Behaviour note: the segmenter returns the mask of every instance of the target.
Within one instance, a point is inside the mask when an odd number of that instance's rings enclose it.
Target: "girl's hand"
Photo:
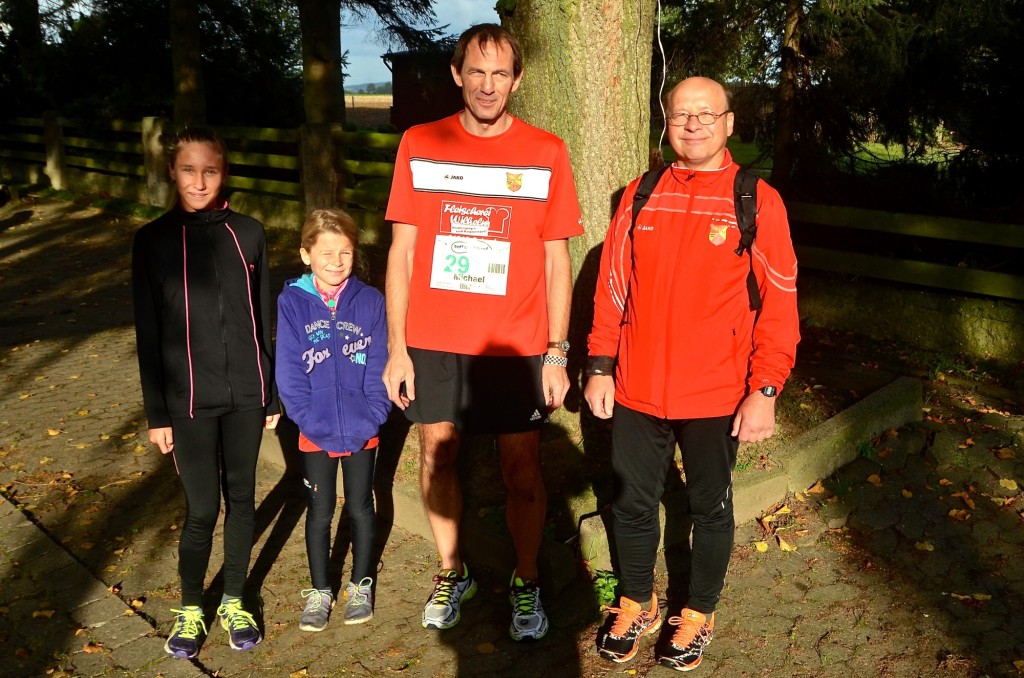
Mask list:
[[[275,429],[278,423],[281,416],[280,414],[274,414],[266,416],[265,428],[269,430]]]
[[[173,429],[170,427],[162,427],[160,428],[152,428],[148,430],[150,442],[157,445],[160,450],[163,454],[167,454],[173,451],[174,444],[173,439]]]

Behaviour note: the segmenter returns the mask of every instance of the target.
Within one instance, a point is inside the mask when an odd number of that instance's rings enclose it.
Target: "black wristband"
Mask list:
[[[611,356],[589,356],[586,363],[585,372],[586,376],[610,376],[614,373],[615,358]]]

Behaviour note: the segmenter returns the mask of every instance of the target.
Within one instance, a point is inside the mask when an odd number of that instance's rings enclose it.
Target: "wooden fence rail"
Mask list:
[[[1024,300],[1024,226],[991,223],[794,202],[787,203],[801,268],[829,271],[1005,299]],[[337,205],[349,211],[359,222],[370,243],[384,238],[383,210],[386,205],[400,136],[395,134],[344,131],[339,124],[314,129],[311,125],[296,129],[218,127],[230,150],[232,203],[273,225],[297,226],[307,206]],[[21,176],[30,181],[86,192],[105,192],[138,202],[166,206],[172,196],[159,138],[171,122],[156,117],[137,121],[110,121],[103,125],[65,119],[51,113],[39,118],[18,118],[0,122],[0,177]],[[911,245],[887,252],[880,242],[893,237],[915,242],[947,241],[947,249],[985,248],[1002,253],[1001,270],[944,261]],[[869,235],[858,239],[859,248],[842,244],[852,232]],[[821,242],[822,232],[836,236]]]

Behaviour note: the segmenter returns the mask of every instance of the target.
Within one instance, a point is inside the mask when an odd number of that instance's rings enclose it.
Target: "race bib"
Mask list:
[[[504,296],[506,292],[510,254],[510,245],[508,241],[450,235],[436,235],[434,244],[430,283],[431,288],[470,293]]]

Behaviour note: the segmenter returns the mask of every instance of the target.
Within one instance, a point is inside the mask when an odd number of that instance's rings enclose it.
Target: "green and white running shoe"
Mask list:
[[[467,566],[463,563],[463,573],[461,577],[455,570],[443,570],[434,576],[435,587],[424,608],[422,618],[422,624],[424,628],[446,629],[454,627],[459,621],[461,617],[460,609],[461,603],[472,598],[477,593],[477,585],[474,579],[469,575]]]
[[[509,629],[511,637],[516,641],[531,640],[539,640],[545,636],[549,627],[549,623],[540,599],[539,586],[535,580],[524,580],[513,574],[510,584],[509,597],[513,610],[513,617]]]

